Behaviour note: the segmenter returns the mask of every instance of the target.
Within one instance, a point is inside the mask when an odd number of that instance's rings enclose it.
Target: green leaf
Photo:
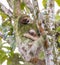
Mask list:
[[[2,24],[3,28],[5,26],[11,26],[12,25],[10,21],[5,21],[7,22],[3,22]]]
[[[44,7],[45,8],[46,8],[47,2],[47,0],[43,0],[42,3]]]
[[[60,35],[58,38],[58,43],[60,43]]]
[[[20,54],[16,53],[14,54],[8,58],[7,65],[20,65],[19,61],[20,61],[19,55]]]
[[[26,6],[24,2],[23,1],[20,5],[21,10],[23,10],[25,6]]]
[[[2,17],[4,21],[8,16],[4,13],[4,12],[0,10],[0,14]]]
[[[59,7],[60,5],[60,0],[55,0],[58,5]]]
[[[6,53],[2,50],[0,50],[0,64],[2,64],[7,58]]]
[[[3,45],[0,37],[0,49],[1,49]]]
[[[40,51],[39,57],[42,61],[44,58],[44,52],[42,51]]]
[[[58,41],[57,46],[59,49],[60,47],[60,34],[57,39],[57,43]]]
[[[55,17],[55,18],[58,22],[60,19],[60,15],[58,13]]]
[[[44,7],[45,9],[46,7],[47,0],[43,0],[42,3]],[[55,0],[58,5],[59,7],[60,5],[60,0]]]
[[[13,35],[13,26],[11,25],[9,30],[8,35]]]
[[[60,32],[60,26],[56,28],[56,32]]]

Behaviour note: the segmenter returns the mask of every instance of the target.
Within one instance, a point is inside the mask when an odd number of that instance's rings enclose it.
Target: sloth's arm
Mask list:
[[[26,33],[22,36],[32,39],[34,41],[38,39],[38,37],[36,35],[35,37],[29,34],[30,33]]]

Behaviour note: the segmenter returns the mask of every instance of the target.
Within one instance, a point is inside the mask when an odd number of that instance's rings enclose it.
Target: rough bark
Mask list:
[[[53,26],[54,18],[54,0],[47,0],[47,12],[48,16],[47,14],[48,20],[46,20],[46,22],[48,25],[49,30],[52,31],[54,29],[51,27]],[[49,46],[46,50],[45,48],[45,52],[46,62],[46,65],[54,65],[53,58],[54,58],[53,55],[53,44],[51,48],[51,46],[48,42]],[[51,43],[54,44],[54,43],[55,42]],[[53,38],[53,33],[52,36]],[[47,19],[47,18],[46,17],[46,19]],[[48,21],[48,22],[47,23],[47,21]],[[52,25],[51,24],[52,22]]]
[[[10,17],[12,16],[13,12],[12,10],[8,9],[1,3],[0,2],[1,8],[1,10]]]
[[[20,0],[14,0],[14,17],[18,17],[21,15],[20,4],[21,3]],[[16,19],[17,19],[18,18],[16,18]]]
[[[33,5],[30,0],[22,0],[26,5],[29,9],[32,14],[34,10],[33,8]]]
[[[12,10],[14,7],[14,3],[13,5],[14,1],[15,0],[7,0],[8,3]]]

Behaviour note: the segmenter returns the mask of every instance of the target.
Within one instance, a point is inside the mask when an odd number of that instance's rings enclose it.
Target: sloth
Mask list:
[[[22,56],[25,60],[26,61],[27,61],[34,63],[32,62],[36,63],[38,60],[38,54],[42,46],[40,40],[41,42],[42,41],[42,37],[41,36],[41,41],[39,38],[40,36],[39,31],[35,22],[30,21],[30,20],[29,16],[21,16],[23,17],[19,18],[18,25],[18,33],[21,40],[22,44],[19,45],[19,51]],[[32,59],[33,61],[33,62],[31,61]],[[35,61],[34,59],[35,57]]]
[[[20,17],[18,23],[18,32],[20,37],[22,41],[24,41],[28,38],[26,36],[28,35],[29,38],[29,35],[33,37],[38,37],[39,33],[37,33],[38,31],[36,24],[36,23],[31,21],[29,16],[23,15],[25,16]],[[30,38],[29,40],[31,41],[34,40]]]

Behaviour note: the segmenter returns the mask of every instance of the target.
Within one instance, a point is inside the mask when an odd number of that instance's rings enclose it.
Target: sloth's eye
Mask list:
[[[27,19],[23,19],[22,22],[22,24],[28,24],[29,22],[29,20]]]
[[[20,19],[20,24],[24,24],[24,25],[29,23],[29,19],[22,19],[21,21]]]

